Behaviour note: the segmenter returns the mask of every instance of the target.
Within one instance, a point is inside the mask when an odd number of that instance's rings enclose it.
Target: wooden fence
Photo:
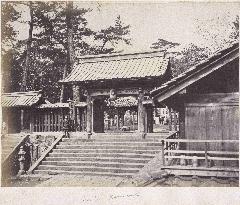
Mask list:
[[[69,113],[68,109],[39,109],[34,111],[31,116],[30,129],[33,132],[57,132],[62,131],[63,124],[63,120]],[[81,109],[76,109],[76,114],[75,119],[73,125],[72,131],[84,131],[86,128],[86,115],[85,110]]]
[[[62,126],[63,120],[65,115],[58,110],[54,110],[56,111],[39,111],[33,114],[32,119],[33,120],[32,124],[33,128],[33,132],[57,132],[62,130]]]
[[[192,169],[197,170],[203,170],[204,167],[206,171],[207,170],[233,171],[237,172],[239,164],[239,151],[233,150],[209,150],[209,144],[226,144],[239,144],[239,140],[204,140],[178,139],[178,135],[175,134],[169,138],[162,140],[162,153],[163,169],[176,169],[188,170]],[[183,149],[183,144],[193,143],[198,144],[200,143],[204,145],[204,150],[193,150]]]

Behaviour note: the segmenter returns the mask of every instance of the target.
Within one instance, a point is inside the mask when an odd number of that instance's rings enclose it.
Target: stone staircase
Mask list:
[[[161,152],[161,139],[170,135],[167,131],[156,135],[148,136],[144,139],[142,139],[137,135],[133,133],[115,134],[94,134],[90,140],[83,136],[73,136],[68,139],[63,138],[61,142],[52,151],[42,162],[33,173],[40,174],[75,174],[88,175],[119,176],[130,177],[139,172],[140,169],[152,159],[154,158],[157,153]]]
[[[18,146],[18,142],[19,144],[25,136],[20,134],[9,134],[7,135],[3,137],[2,136],[1,143],[1,159],[2,161],[1,160],[2,164],[8,156],[14,149],[17,144]]]

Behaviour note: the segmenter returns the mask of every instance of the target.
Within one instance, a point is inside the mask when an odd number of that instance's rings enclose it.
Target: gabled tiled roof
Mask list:
[[[125,54],[121,54],[92,56],[88,56],[81,59],[79,64],[75,64],[74,68],[70,74],[64,79],[59,82],[65,83],[70,82],[75,82],[94,81],[101,80],[124,79],[135,79],[151,77],[156,77],[164,75],[166,71],[168,65],[169,59],[164,57],[163,53],[157,52],[153,52],[143,53]]]
[[[187,81],[191,82],[190,84],[196,82],[192,80],[195,75],[200,72],[204,72],[205,69],[210,65],[217,62],[226,60],[231,55],[236,55],[236,53],[238,53],[237,58],[239,55],[239,43],[236,43],[232,45],[231,46],[216,52],[211,56],[205,60],[202,61],[196,65],[192,67],[186,71],[177,76],[178,77],[173,78],[165,83],[161,86],[154,89],[150,92],[151,96],[155,97],[160,96],[180,85]],[[213,71],[214,70],[221,68],[220,66],[218,67],[213,67]]]
[[[3,93],[1,97],[1,103],[2,107],[27,107],[32,106],[37,103],[39,102],[42,97],[42,95],[41,91],[31,91],[27,92],[17,92],[7,93]]]

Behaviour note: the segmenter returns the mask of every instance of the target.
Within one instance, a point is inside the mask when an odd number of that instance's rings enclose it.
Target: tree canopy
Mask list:
[[[115,52],[115,45],[121,41],[130,45],[130,25],[125,26],[121,19],[118,15],[114,25],[110,25],[107,29],[102,29],[99,31],[95,31],[89,28],[86,16],[92,10],[84,8],[80,8],[73,4],[70,9],[66,2],[58,2],[44,1],[42,2],[33,2],[30,4],[26,2],[2,2],[2,44],[7,51],[2,55],[3,80],[2,83],[3,92],[8,92],[19,91],[25,75],[26,79],[26,90],[43,90],[46,98],[51,102],[55,102],[59,101],[60,93],[61,88],[58,81],[63,78],[64,69],[68,67],[69,25],[72,31],[72,48],[71,53],[74,57],[74,61],[77,61],[79,55],[93,54],[110,53]],[[24,7],[25,15],[32,17],[26,23],[30,26],[32,23],[32,32],[26,31],[29,34],[28,39],[21,40],[16,38],[16,32],[14,29],[13,23],[18,21],[21,15],[16,8],[20,6]],[[88,39],[94,39],[94,41],[102,43],[101,47],[97,46]],[[16,41],[15,45],[10,47],[6,45],[9,42],[13,42],[14,38]],[[26,61],[28,55],[29,60],[26,70]],[[71,68],[68,68],[67,73],[69,73]],[[23,73],[25,68],[26,74]],[[70,23],[67,19],[71,19]],[[106,46],[110,42],[110,46]]]

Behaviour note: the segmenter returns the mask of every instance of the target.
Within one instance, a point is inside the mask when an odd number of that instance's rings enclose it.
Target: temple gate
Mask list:
[[[106,107],[105,103],[107,98],[111,102],[129,96],[135,97],[136,101],[135,105],[133,106],[135,111],[137,111],[137,130],[144,138],[144,134],[148,132],[153,132],[153,110],[154,104],[149,96],[149,92],[156,87],[161,85],[171,77],[169,59],[164,57],[163,53],[157,52],[150,52],[146,53],[122,54],[92,56],[88,56],[81,58],[80,63],[75,65],[71,73],[64,79],[60,83],[72,85],[72,89],[73,103],[86,102],[86,130],[89,136],[94,132],[98,133],[104,132],[104,111],[106,111]],[[124,120],[119,111],[124,109],[118,109],[117,119],[118,118],[117,126],[119,131],[119,120]]]

